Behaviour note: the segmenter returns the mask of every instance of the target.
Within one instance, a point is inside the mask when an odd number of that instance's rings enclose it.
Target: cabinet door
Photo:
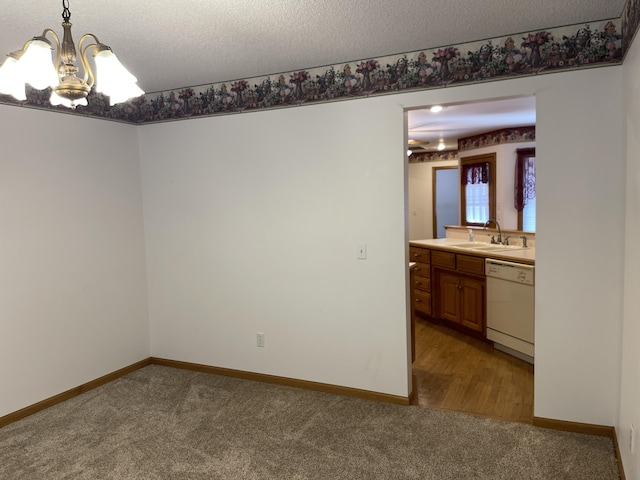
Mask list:
[[[484,333],[484,325],[485,309],[484,296],[485,282],[480,280],[460,276],[458,280],[460,288],[461,297],[460,323],[466,327],[470,328],[479,332]]]
[[[460,323],[460,295],[459,280],[457,275],[444,272],[439,273],[439,293],[440,317],[453,322]]]

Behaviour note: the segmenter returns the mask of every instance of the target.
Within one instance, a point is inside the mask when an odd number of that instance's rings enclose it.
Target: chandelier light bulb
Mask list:
[[[81,98],[76,100],[72,100],[59,95],[55,92],[52,92],[49,100],[51,105],[55,106],[60,105],[69,108],[74,108],[77,106],[87,106],[88,103],[86,98]]]
[[[113,52],[107,48],[96,53],[95,57],[97,82],[96,80],[96,91],[100,92],[110,97],[110,104],[113,105],[144,94],[144,93],[136,84],[137,80],[121,63]]]
[[[58,75],[53,64],[51,54],[51,46],[46,40],[34,38],[29,43],[18,63],[23,82],[29,84],[34,88],[38,90],[43,90],[58,84]]]
[[[26,100],[25,87],[19,68],[18,59],[12,56],[9,56],[0,68],[0,93],[13,96],[15,98],[20,101]]]

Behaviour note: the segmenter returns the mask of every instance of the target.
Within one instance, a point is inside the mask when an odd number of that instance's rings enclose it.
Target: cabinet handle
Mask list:
[[[416,303],[422,303],[422,300],[420,299],[416,299]]]
[[[422,282],[416,282],[415,285],[417,286],[421,286],[422,284]]]

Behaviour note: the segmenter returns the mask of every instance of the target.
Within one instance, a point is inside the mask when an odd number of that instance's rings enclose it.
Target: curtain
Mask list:
[[[462,165],[462,172],[461,177],[462,185],[466,186],[468,184],[477,184],[481,183],[485,184],[489,183],[489,163],[475,163],[464,165]]]
[[[515,207],[519,212],[523,210],[528,201],[536,197],[535,190],[535,148],[529,148],[525,149],[517,149],[517,155],[515,173],[515,186],[514,190],[515,196]]]

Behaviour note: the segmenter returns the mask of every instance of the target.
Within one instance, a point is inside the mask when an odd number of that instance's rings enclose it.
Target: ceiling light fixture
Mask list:
[[[445,144],[443,140],[440,140],[440,141],[437,147],[437,150],[440,151],[444,150],[446,148]]]
[[[407,149],[407,156],[411,156],[413,152],[413,151],[409,149],[408,151]]]
[[[11,53],[0,68],[0,93],[8,94],[19,100],[26,100],[25,85],[30,84],[34,89],[43,90],[51,86],[52,91],[50,101],[51,105],[62,105],[69,108],[74,108],[78,105],[87,105],[87,96],[95,84],[96,91],[110,97],[110,104],[113,105],[144,94],[137,84],[137,80],[119,61],[108,46],[101,43],[94,34],[88,33],[82,36],[77,44],[82,68],[83,78],[78,77],[79,68],[75,66],[77,56],[76,47],[72,38],[68,0],[62,0],[63,10],[62,16],[63,37],[62,42],[53,30],[46,28],[41,36],[37,36],[26,42],[22,49]],[[51,60],[52,42],[45,37],[49,33],[55,43],[55,64]],[[95,74],[88,58],[89,53],[95,59]]]
[[[438,113],[445,109],[444,108],[444,107],[440,105],[435,105],[431,107],[430,110],[433,113]]]

